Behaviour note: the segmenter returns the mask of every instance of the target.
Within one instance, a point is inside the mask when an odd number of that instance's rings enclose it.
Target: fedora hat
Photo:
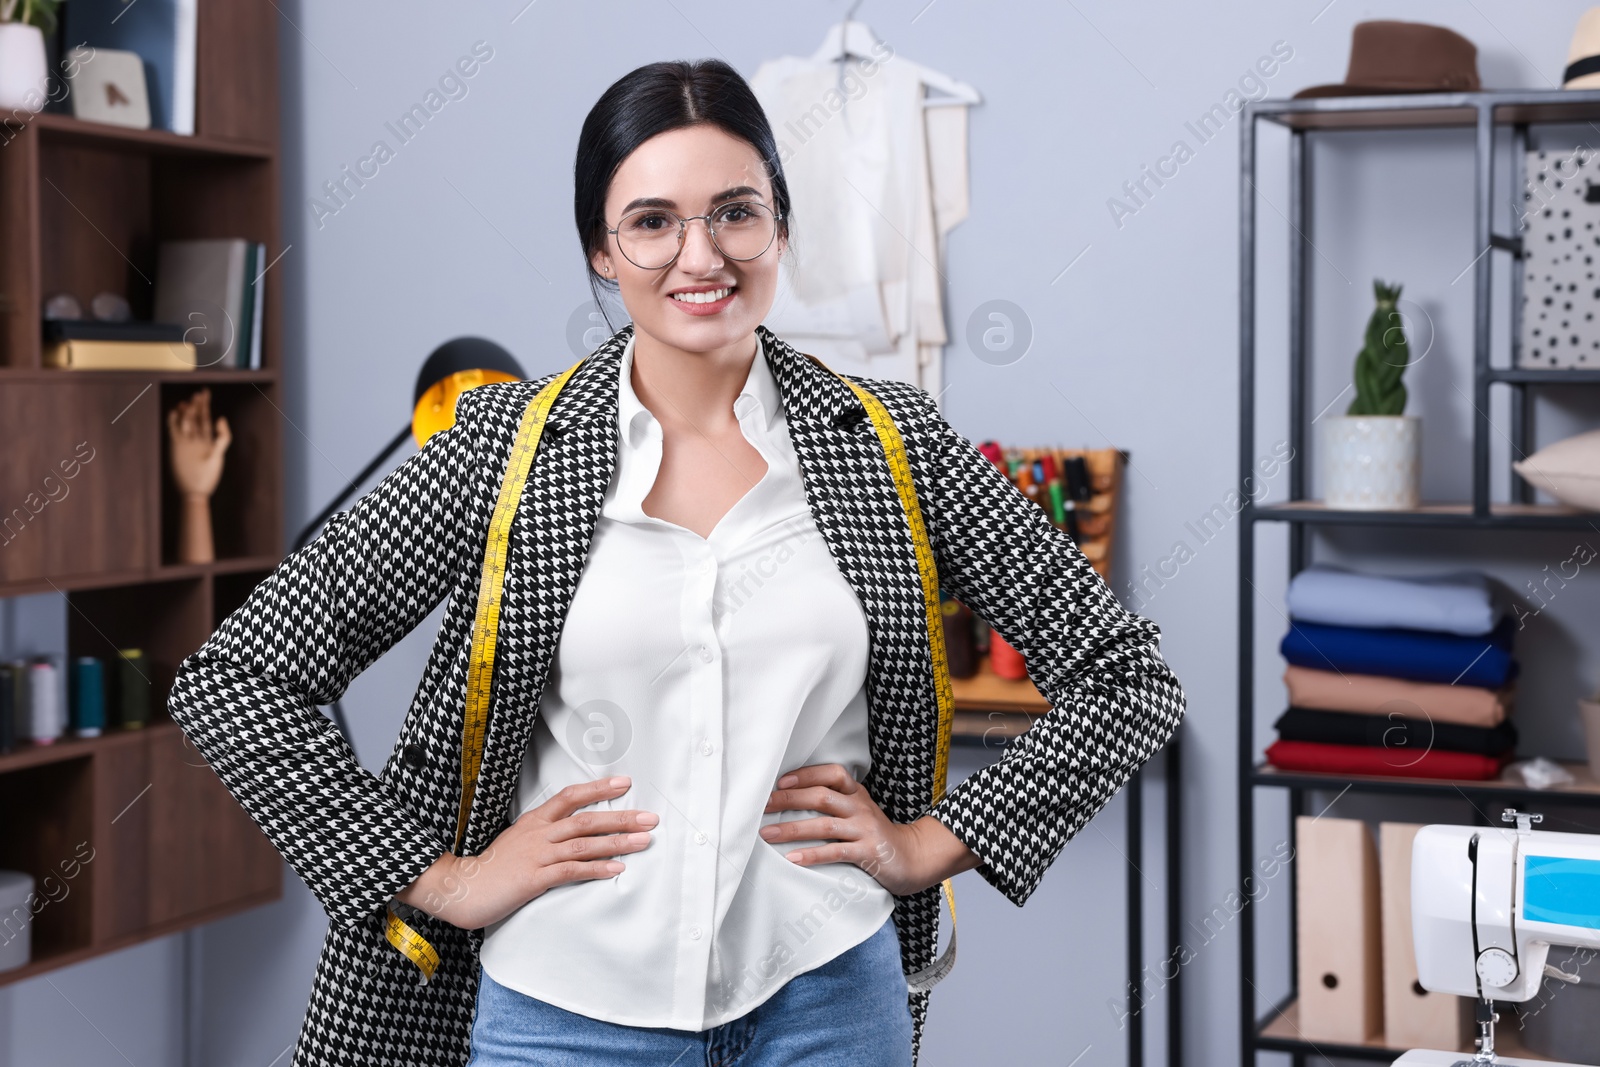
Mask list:
[[[1472,42],[1449,28],[1429,24],[1387,20],[1357,22],[1353,28],[1350,57],[1345,82],[1309,87],[1294,94],[1294,98],[1407,93],[1478,91],[1481,87],[1476,67],[1476,49]]]
[[[1590,9],[1581,15],[1574,30],[1569,49],[1567,65],[1563,77],[1563,89],[1587,89],[1600,88],[1600,7]]]

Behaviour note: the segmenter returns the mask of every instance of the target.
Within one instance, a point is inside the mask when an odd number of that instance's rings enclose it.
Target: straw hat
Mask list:
[[[1589,9],[1578,19],[1569,48],[1568,61],[1563,77],[1563,89],[1585,89],[1600,88],[1600,7]]]
[[[1349,62],[1345,82],[1306,88],[1294,94],[1296,98],[1406,93],[1477,91],[1481,88],[1476,66],[1476,49],[1471,41],[1444,26],[1388,20],[1358,22],[1353,28]]]

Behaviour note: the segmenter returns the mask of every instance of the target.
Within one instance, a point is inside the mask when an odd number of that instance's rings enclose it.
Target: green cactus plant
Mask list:
[[[1374,279],[1376,306],[1366,327],[1365,344],[1356,357],[1354,369],[1355,396],[1345,414],[1352,416],[1391,416],[1403,414],[1408,393],[1401,379],[1409,362],[1409,349],[1397,305],[1402,287],[1398,284],[1391,286]]]
[[[0,0],[0,22],[16,22],[37,26],[45,34],[54,33],[58,19],[57,10],[63,0]]]

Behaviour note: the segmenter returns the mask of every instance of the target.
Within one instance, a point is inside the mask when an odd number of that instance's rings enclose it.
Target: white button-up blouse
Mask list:
[[[870,767],[865,689],[868,643],[865,613],[814,525],[774,379],[758,336],[756,358],[733,407],[741,428],[768,468],[704,538],[683,526],[644,514],[642,501],[655,482],[662,456],[662,428],[631,387],[634,341],[629,339],[619,368],[619,453],[519,779],[513,818],[539,805],[565,785],[623,773],[633,780],[628,793],[597,808],[650,810],[661,816],[647,848],[620,856],[627,868],[618,875],[557,885],[485,930],[480,965],[497,982],[565,1009],[616,1023],[699,1031],[741,1016],[774,994],[789,978],[827,962],[874,933],[894,910],[894,896],[861,868],[846,861],[803,867],[785,855],[820,840],[768,843],[758,835],[762,825],[818,815],[814,810],[762,812],[779,776],[807,764],[839,762],[860,780]]]

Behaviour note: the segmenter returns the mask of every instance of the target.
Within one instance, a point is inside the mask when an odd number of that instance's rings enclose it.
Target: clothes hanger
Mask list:
[[[879,55],[878,46],[882,43],[865,23],[854,20],[853,16],[863,0],[854,0],[842,21],[829,28],[819,49],[813,54],[812,59],[817,62],[837,62],[842,65],[848,58],[875,59]],[[924,107],[976,104],[981,103],[981,97],[974,87],[931,69],[919,68],[923,83],[945,95],[923,100]]]

